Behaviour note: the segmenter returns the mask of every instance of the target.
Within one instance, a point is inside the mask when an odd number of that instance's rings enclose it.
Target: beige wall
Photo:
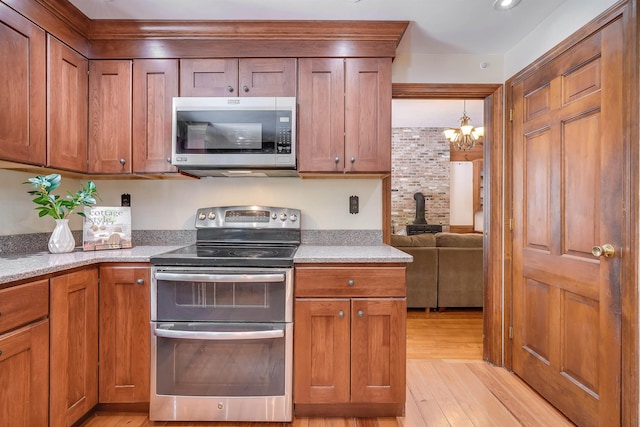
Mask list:
[[[220,179],[196,181],[98,181],[104,204],[117,205],[123,192],[131,193],[133,200],[133,226],[137,229],[187,229],[191,227],[193,213],[197,207],[212,204],[226,204],[252,202],[301,208],[304,212],[303,227],[307,229],[381,229],[382,205],[380,180],[302,180],[294,178],[242,178],[240,182],[232,179]],[[399,55],[393,63],[393,81],[413,83],[498,83],[522,68],[615,2],[611,0],[567,0],[555,13],[504,57],[496,55]],[[24,186],[20,183],[30,176],[19,172],[0,170],[0,235],[50,231],[53,223],[47,224],[47,219],[38,219]],[[359,215],[348,214],[348,199],[349,195],[359,195],[361,204]],[[80,183],[68,180],[72,190]],[[488,62],[488,68],[480,69],[480,62]],[[73,228],[79,229],[79,220],[71,223]]]
[[[381,181],[377,179],[342,179],[258,178],[208,178],[199,180],[95,180],[103,206],[119,206],[121,193],[130,193],[132,200],[132,227],[137,230],[149,230],[166,229],[172,230],[193,229],[196,208],[210,206],[255,204],[298,208],[302,210],[302,229],[320,229],[381,230]],[[20,184],[32,175],[20,172],[0,170],[0,235],[7,235],[51,231],[54,224],[52,219],[38,217],[28,192],[29,186]],[[63,192],[54,192],[63,195],[68,190],[76,192],[84,181],[63,178]],[[350,215],[348,202],[351,195],[358,195],[360,203],[360,213]],[[81,218],[75,215],[71,225],[72,229],[81,229]]]

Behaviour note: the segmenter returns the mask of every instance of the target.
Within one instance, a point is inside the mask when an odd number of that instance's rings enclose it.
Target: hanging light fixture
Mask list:
[[[451,147],[458,150],[468,150],[472,148],[479,139],[480,137],[484,136],[484,128],[482,127],[474,128],[470,123],[471,119],[466,115],[466,100],[463,100],[463,115],[460,119],[460,129],[448,129],[444,131],[444,135],[450,142]]]

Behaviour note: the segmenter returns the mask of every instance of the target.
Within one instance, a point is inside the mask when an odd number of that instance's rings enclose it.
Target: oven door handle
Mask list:
[[[185,339],[206,340],[238,340],[261,339],[272,339],[284,337],[285,331],[281,330],[251,331],[227,332],[201,331],[187,331],[171,330],[158,328],[153,331],[155,336],[163,338]]]
[[[203,274],[199,273],[195,274],[156,272],[154,277],[158,280],[180,281],[211,282],[233,282],[237,283],[242,282],[285,282],[285,274],[218,274]]]

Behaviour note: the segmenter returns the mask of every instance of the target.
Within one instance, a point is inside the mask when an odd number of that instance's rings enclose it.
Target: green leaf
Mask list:
[[[49,184],[48,189],[49,187],[49,191],[52,191],[56,189],[60,186],[61,182],[61,176],[58,174],[51,174],[45,177]]]

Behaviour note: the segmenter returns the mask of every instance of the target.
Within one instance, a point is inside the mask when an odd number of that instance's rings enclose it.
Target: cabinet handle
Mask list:
[[[350,160],[351,163],[354,163],[356,159],[354,158],[356,157],[351,157]]]
[[[348,286],[352,286],[350,287],[354,286],[355,283],[353,279],[349,279],[348,282]]]
[[[338,314],[338,317],[343,318],[344,318],[344,311],[340,310]]]
[[[119,161],[119,162],[121,165],[125,165],[126,161],[124,158],[121,158]]]
[[[137,285],[143,285],[144,283],[144,279],[137,279],[136,282]]]
[[[336,164],[339,163],[340,159],[341,158],[337,157],[336,156],[335,161]]]
[[[233,88],[230,84],[229,86],[226,87],[228,88],[226,88],[228,92],[231,92],[229,93],[233,92]]]
[[[357,314],[359,317],[363,317],[364,316],[364,312],[361,310],[360,309],[357,313]]]
[[[245,92],[249,92],[249,87],[247,85],[243,85],[243,91]]]

